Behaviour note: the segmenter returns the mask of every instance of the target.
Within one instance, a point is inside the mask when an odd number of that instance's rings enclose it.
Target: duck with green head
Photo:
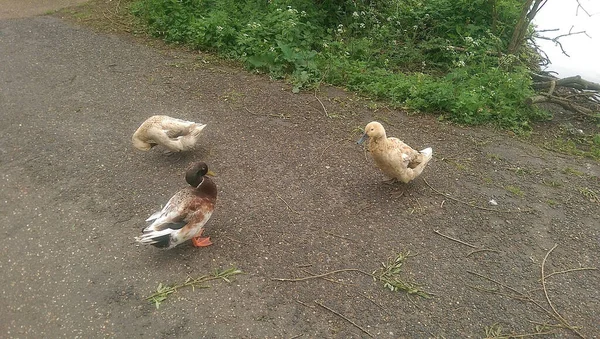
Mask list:
[[[217,197],[217,187],[208,175],[213,175],[204,162],[199,162],[189,165],[184,178],[190,186],[182,189],[172,196],[163,209],[151,215],[146,221],[152,223],[143,230],[143,234],[135,239],[140,243],[167,249],[172,248],[190,239],[195,247],[208,246],[212,244],[209,237],[201,237],[205,225],[210,218],[214,210]]]

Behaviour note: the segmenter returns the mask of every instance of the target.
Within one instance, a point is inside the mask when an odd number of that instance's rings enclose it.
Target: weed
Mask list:
[[[586,187],[579,187],[578,189],[580,193],[590,200],[591,202],[600,203],[600,198],[596,192]]]
[[[139,0],[132,5],[132,12],[147,25],[148,32],[165,40],[219,53],[223,57],[241,61],[249,68],[267,73],[276,78],[286,78],[293,86],[293,92],[317,86],[323,82],[345,87],[388,102],[393,107],[404,107],[438,115],[442,121],[446,119],[465,124],[490,123],[519,132],[529,132],[531,121],[547,118],[546,114],[526,105],[525,99],[533,94],[529,70],[522,65],[530,64],[526,53],[516,56],[504,54],[521,9],[521,2],[517,0],[502,0],[502,10],[496,10],[496,2],[484,0],[468,1],[433,0],[429,1],[413,0],[352,1],[276,0],[271,1]]]
[[[542,179],[542,183],[547,186],[550,187],[556,188],[557,187],[561,187],[562,185],[561,183],[556,181],[550,180]]]
[[[395,258],[389,259],[386,263],[382,263],[382,267],[372,273],[373,278],[383,283],[384,286],[394,292],[399,291],[403,291],[409,294],[414,294],[424,298],[431,298],[431,294],[423,290],[416,284],[409,282],[403,280],[400,275],[402,266],[406,258],[410,257],[410,252],[401,253],[403,252],[397,254]]]
[[[161,303],[167,299],[169,295],[176,292],[180,289],[186,287],[191,287],[192,289],[199,288],[206,288],[210,287],[204,284],[209,281],[219,279],[229,282],[232,276],[243,273],[241,271],[234,267],[221,271],[217,270],[211,275],[206,275],[196,278],[188,277],[183,283],[170,285],[159,284],[155,293],[145,299],[155,304],[156,308],[158,309]]]
[[[504,187],[506,190],[515,195],[521,197],[525,194],[524,193],[521,188],[515,186],[509,185]]]
[[[566,174],[572,174],[578,176],[583,176],[584,174],[584,173],[578,170],[574,169],[570,167],[567,167],[563,169],[563,173]]]
[[[493,153],[488,153],[487,156],[489,159],[496,160],[496,161],[503,160],[503,159],[500,155]]]

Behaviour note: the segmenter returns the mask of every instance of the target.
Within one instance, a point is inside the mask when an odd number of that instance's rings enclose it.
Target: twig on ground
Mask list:
[[[340,139],[331,143],[325,147],[318,158],[316,159],[317,161],[321,159],[326,151],[332,146],[342,141],[346,140],[346,138],[342,138],[344,139]]]
[[[577,331],[577,329],[570,325],[558,312],[552,303],[549,297],[546,286],[545,281],[545,264],[547,259],[550,254],[558,245],[556,243],[546,254],[541,264],[541,280],[542,288],[548,304],[551,308],[554,313],[554,317],[567,327],[581,338],[586,338],[582,334]]]
[[[311,306],[303,302],[298,299],[295,299],[296,302],[304,306],[311,308],[313,308],[313,306]]]
[[[580,267],[582,268],[567,269],[569,270],[559,271],[553,272],[545,276],[546,279],[550,277],[555,275],[562,274],[570,272],[588,270],[598,270],[598,268],[592,267]]]
[[[468,257],[475,253],[481,252],[484,251],[488,251],[498,253],[500,253],[500,251],[492,249],[485,248],[479,247],[463,241],[459,239],[451,237],[447,235],[443,234],[436,230],[433,232],[443,237],[453,241],[457,242],[475,249],[467,254],[466,257]]]
[[[350,285],[348,284],[325,277],[321,277],[321,279],[328,281],[332,283],[343,285]],[[304,269],[301,271],[309,275],[313,275],[315,274],[307,270]]]
[[[373,277],[373,275],[359,269],[352,268],[348,268],[346,269],[342,269],[329,272],[321,274],[308,276],[300,278],[271,278],[271,280],[278,281],[282,281],[295,282],[302,281],[319,278],[342,272],[359,272],[368,276]]]
[[[342,314],[334,310],[315,300],[314,302],[318,305],[327,310],[331,312],[345,320],[366,334],[370,337],[374,337],[373,335],[350,319],[348,318]]]
[[[314,96],[318,101],[321,105],[326,116],[327,117],[329,118],[330,117],[322,101],[318,98],[316,93],[317,91],[315,88]]]
[[[289,210],[297,214],[301,214],[292,208],[291,207],[287,202],[287,201],[282,198],[279,194],[275,193],[278,198],[282,201],[283,201],[285,205],[286,205]]]
[[[481,249],[474,250],[468,253],[466,256],[467,257],[471,256],[473,254],[480,252],[487,251],[491,252],[500,253],[500,251],[492,249],[483,248],[479,248]]]
[[[480,248],[476,246],[458,239],[445,235],[436,230],[433,232],[443,237],[448,239],[462,244],[468,246],[472,248],[478,249]]]

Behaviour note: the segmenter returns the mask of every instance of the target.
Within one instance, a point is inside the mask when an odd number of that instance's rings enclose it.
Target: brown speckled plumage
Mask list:
[[[164,208],[160,211],[155,213],[147,219],[151,224],[143,230],[143,235],[136,237],[137,241],[143,244],[149,244],[164,248],[172,248],[202,233],[203,227],[210,218],[214,209],[217,198],[217,188],[213,181],[207,176],[208,168],[205,163],[199,162],[191,165],[186,172],[186,180],[190,186],[182,189],[172,196]]]

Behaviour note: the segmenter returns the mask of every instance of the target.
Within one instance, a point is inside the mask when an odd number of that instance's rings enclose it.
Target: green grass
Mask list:
[[[580,171],[570,167],[567,167],[563,169],[563,173],[566,174],[570,174],[574,175],[579,176],[579,177],[584,175],[586,173],[584,173]]]
[[[521,197],[524,196],[524,191],[523,193],[522,189],[516,186],[509,185],[504,187],[506,190],[514,195]]]
[[[433,0],[425,2],[421,0],[361,2],[346,0],[325,1],[305,0],[240,1],[232,0],[136,0],[131,7],[132,13],[146,25],[148,32],[169,42],[185,44],[193,48],[218,53],[221,57],[241,61],[247,68],[266,73],[275,78],[284,78],[293,85],[293,93],[327,83],[344,87],[370,97],[383,100],[390,108],[399,107],[437,115],[441,119],[463,124],[492,124],[518,132],[530,131],[530,122],[546,118],[547,114],[525,105],[525,99],[533,94],[527,65],[532,64],[531,52],[515,56],[503,54],[521,9],[521,2],[517,0]]]

